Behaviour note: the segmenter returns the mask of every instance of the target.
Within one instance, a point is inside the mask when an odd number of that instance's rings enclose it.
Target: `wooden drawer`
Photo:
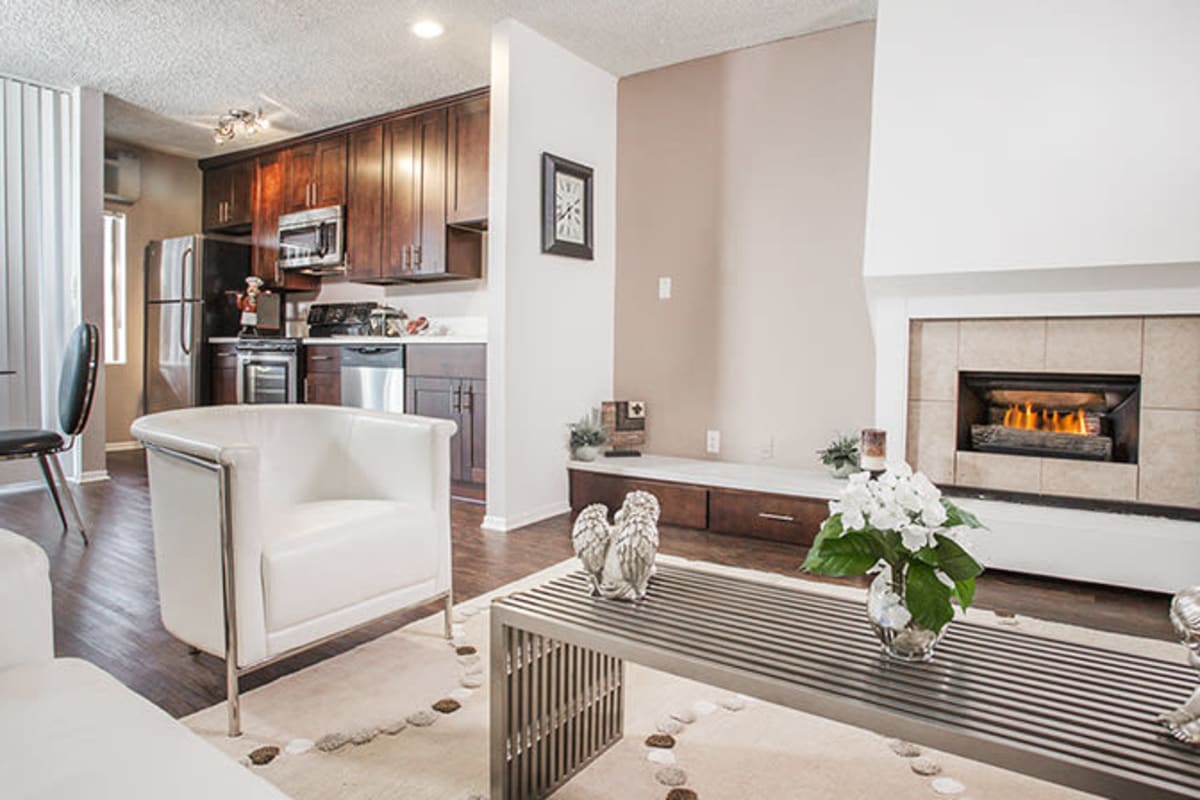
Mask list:
[[[816,499],[713,488],[709,494],[709,528],[716,532],[789,542],[806,546],[811,544],[829,511],[827,502]]]
[[[603,503],[608,506],[611,515],[620,507],[627,493],[637,490],[648,491],[657,497],[661,506],[660,524],[702,529],[708,526],[708,492],[706,488],[692,485],[627,478],[601,474],[580,470],[570,470],[570,490],[572,511],[577,513],[591,503]]]
[[[213,358],[213,366],[216,368],[236,368],[237,351],[235,344],[218,344],[211,345]]]
[[[405,349],[406,372],[407,376],[486,379],[486,346],[481,344],[408,344]]]
[[[306,360],[306,368],[308,373],[340,372],[342,347],[333,345],[305,346]]]

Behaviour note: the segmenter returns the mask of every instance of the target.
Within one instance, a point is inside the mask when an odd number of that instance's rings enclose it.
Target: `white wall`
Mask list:
[[[881,0],[878,14],[865,274],[886,275],[1200,261],[1200,89],[1200,4],[1192,0],[1009,0],[985,2],[954,0]]]
[[[510,18],[493,27],[490,132],[488,366],[488,508],[484,527],[507,530],[568,510],[566,424],[612,395],[613,355],[616,137],[617,79]],[[543,150],[594,168],[594,261],[585,261],[540,253],[541,157]]]

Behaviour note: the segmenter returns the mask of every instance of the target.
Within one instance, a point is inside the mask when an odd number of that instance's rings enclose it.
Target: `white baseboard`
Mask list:
[[[119,452],[139,450],[142,449],[142,444],[134,439],[130,441],[112,442],[106,443],[105,448],[106,452]]]
[[[569,503],[559,502],[538,508],[512,518],[492,515],[485,515],[480,528],[487,530],[501,532],[510,532],[534,523],[569,512],[570,508]]]
[[[110,476],[107,470],[92,470],[83,472],[77,480],[73,480],[74,483],[81,484],[95,483],[109,480]]]

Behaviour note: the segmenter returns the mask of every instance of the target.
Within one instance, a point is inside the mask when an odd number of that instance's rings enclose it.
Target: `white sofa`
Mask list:
[[[88,798],[98,800],[135,800],[142,798],[185,800],[216,797],[281,800],[287,796],[222,753],[100,669],[80,659],[53,658],[50,582],[46,555],[36,544],[11,532],[0,530],[0,796],[8,800],[60,800],[64,798]]]
[[[162,622],[172,634],[195,647],[226,660],[230,736],[240,733],[237,676],[396,611],[441,598],[446,602],[446,636],[450,635],[451,573],[449,441],[455,430],[453,422],[351,408],[311,405],[228,405],[171,411],[139,418],[130,428],[134,437],[146,445]]]

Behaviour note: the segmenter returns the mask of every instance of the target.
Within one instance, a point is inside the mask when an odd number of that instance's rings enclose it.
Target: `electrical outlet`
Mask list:
[[[672,279],[669,277],[660,277],[658,284],[658,296],[660,300],[670,299],[672,290]]]
[[[719,454],[720,450],[720,434],[719,430],[708,430],[706,437],[706,452],[710,454]]]

